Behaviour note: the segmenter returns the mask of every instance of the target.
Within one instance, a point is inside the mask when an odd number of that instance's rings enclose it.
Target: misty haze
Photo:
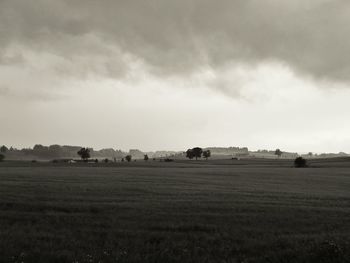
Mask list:
[[[0,0],[0,263],[28,263],[67,262],[71,263],[152,262],[231,262],[350,262],[350,110],[349,106],[350,94],[350,3],[342,0],[279,1],[275,0],[124,0]]]

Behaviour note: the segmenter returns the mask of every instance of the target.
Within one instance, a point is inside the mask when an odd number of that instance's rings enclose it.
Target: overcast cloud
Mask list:
[[[350,114],[349,109],[339,109],[339,101],[350,97],[347,89],[350,78],[350,5],[347,1],[335,0],[286,1],[276,0],[147,0],[0,0],[0,98],[3,126],[2,131],[3,143],[28,146],[35,143],[90,143],[75,135],[75,121],[78,116],[82,123],[88,122],[83,112],[88,110],[80,105],[82,96],[92,104],[93,113],[105,114],[102,109],[106,104],[110,106],[107,114],[113,116],[125,110],[134,117],[149,111],[144,117],[147,132],[137,140],[136,135],[121,147],[135,147],[152,149],[169,147],[179,149],[194,143],[205,145],[229,145],[244,144],[254,148],[282,146],[306,151],[311,147],[318,151],[339,150],[350,151],[350,143],[346,143],[350,126],[343,123],[347,120],[341,118],[334,123],[334,116]],[[267,104],[274,103],[276,113],[279,106],[292,105],[283,115],[290,120],[295,112],[304,113],[317,97],[325,104],[313,105],[317,113],[322,112],[322,117],[313,116],[314,120],[304,120],[292,127],[280,127],[278,131],[272,129],[270,125],[279,121],[268,109],[265,124],[260,122],[260,127],[267,130],[260,142],[252,130],[241,126],[254,128]],[[97,138],[90,142],[95,147],[120,145],[112,133],[122,137],[132,134],[133,127],[126,116],[119,116],[120,122],[102,123],[97,116],[91,123],[101,132],[93,131],[107,140],[102,142]],[[63,135],[50,130],[42,131],[37,128],[35,113],[38,105],[44,105],[40,115],[47,121],[51,116],[55,116],[53,127],[59,129],[57,118],[62,125],[72,128]],[[24,121],[19,109],[25,107],[33,126],[28,134],[20,133],[15,137],[9,127],[15,127]],[[204,114],[211,110],[222,117],[222,123],[211,123],[196,111],[194,95],[200,98]],[[342,140],[337,144],[325,144],[332,132],[324,125],[326,120]],[[163,112],[168,107],[173,110],[167,116],[174,121],[168,128],[164,128],[165,117],[153,118],[159,111]],[[222,126],[225,130],[222,142],[213,139],[213,127]],[[180,102],[173,101],[173,96],[192,105],[183,112],[174,106]],[[275,141],[276,134],[290,133],[291,142]],[[205,126],[199,140],[194,131],[199,124]],[[249,109],[251,113],[246,116],[236,115],[238,109]],[[240,123],[240,127],[225,127],[227,121]],[[230,140],[230,135],[240,129],[238,140]],[[297,143],[300,130],[297,126],[303,126],[303,138]],[[234,105],[224,109],[220,107],[227,100]],[[309,144],[308,137],[319,138],[317,142]],[[111,130],[111,136],[103,136],[105,129]],[[145,143],[145,135],[155,137]],[[178,134],[179,142],[169,135]],[[5,116],[5,104],[10,113]],[[286,100],[284,105],[279,104],[280,99]],[[158,105],[160,98],[166,103]],[[63,108],[68,112],[60,116]],[[213,95],[217,104],[212,104]],[[327,113],[322,111],[327,105]],[[185,120],[190,122],[183,127]]]
[[[207,64],[214,67],[222,66],[233,61],[245,63],[259,63],[271,60],[276,60],[289,65],[293,70],[317,77],[340,81],[349,80],[350,35],[348,28],[350,21],[350,5],[345,1],[313,0],[309,1],[245,0],[223,0],[219,1],[207,0],[179,0],[175,1],[153,0],[149,1],[129,0],[105,0],[101,1],[89,0],[25,0],[1,0],[0,5],[0,24],[2,55],[1,61],[6,64],[24,62],[20,53],[9,55],[12,45],[36,52],[48,52],[80,64],[83,57],[90,66],[84,70],[98,70],[92,63],[96,59],[96,63],[103,62],[106,71],[117,78],[122,71],[120,66],[127,66],[119,52],[141,60],[157,73],[164,74],[185,74],[197,70]],[[109,71],[113,66],[119,69]]]

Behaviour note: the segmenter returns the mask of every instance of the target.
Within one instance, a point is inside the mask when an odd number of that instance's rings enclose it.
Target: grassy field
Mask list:
[[[109,164],[65,164],[6,162],[0,164],[0,262],[158,262],[162,263],[171,262],[350,262],[350,160],[346,159],[312,161],[310,168],[292,168],[291,160],[250,160],[178,161],[173,163],[153,162],[144,162]]]

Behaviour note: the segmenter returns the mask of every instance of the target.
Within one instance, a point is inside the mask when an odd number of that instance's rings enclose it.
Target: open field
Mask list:
[[[251,160],[177,161],[172,163],[144,162],[109,164],[68,164],[5,162],[0,164],[0,262],[7,262],[176,262],[350,262],[350,159],[314,160],[309,168],[291,168],[292,160]]]

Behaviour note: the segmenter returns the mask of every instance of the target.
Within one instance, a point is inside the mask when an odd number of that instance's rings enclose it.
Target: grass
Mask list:
[[[7,262],[176,262],[350,262],[350,162],[346,159],[313,161],[310,168],[294,169],[290,160],[250,160],[234,161],[228,160],[200,161],[177,161],[173,163],[144,162],[109,164],[63,164],[8,162],[0,163],[0,262]]]

